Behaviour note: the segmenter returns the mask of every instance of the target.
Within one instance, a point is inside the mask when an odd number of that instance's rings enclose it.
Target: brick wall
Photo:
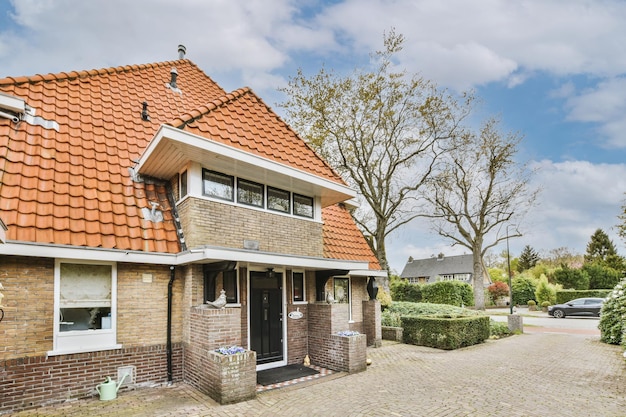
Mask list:
[[[366,362],[367,356],[366,335],[362,334],[347,337],[333,334],[328,336],[311,335],[309,339],[310,347],[310,357],[312,362],[326,368],[338,371],[353,373],[364,371],[367,367]]]
[[[252,380],[252,393],[255,393],[256,381],[256,356],[253,352],[251,357],[241,358],[224,358],[220,355],[212,355],[213,351],[220,347],[228,347],[234,345],[243,346],[242,335],[240,328],[241,312],[240,308],[213,309],[204,307],[191,307],[190,316],[190,342],[185,346],[184,357],[184,380],[195,386],[202,391],[208,394],[217,401],[223,403],[239,401],[250,397],[250,384]],[[227,359],[231,360],[241,359],[242,363],[236,364],[222,364],[228,369],[221,370],[220,363]],[[239,371],[240,384],[238,387],[233,375]],[[240,371],[235,370],[237,366],[241,367]],[[226,365],[232,365],[229,369]]]
[[[243,249],[244,240],[250,240],[259,241],[260,251],[305,256],[323,257],[322,227],[321,223],[228,204],[196,198],[188,198],[181,203],[178,209],[188,248],[206,245]]]
[[[381,310],[380,301],[376,300],[367,300],[362,302],[362,307],[364,320],[363,323],[364,332],[367,337],[367,345],[370,346],[378,347],[382,346]]]
[[[20,410],[59,402],[73,398],[82,398],[96,395],[95,387],[104,381],[107,376],[117,379],[117,368],[124,366],[136,366],[135,385],[148,385],[167,382],[167,354],[165,345],[148,346],[59,356],[34,356],[0,361],[0,401],[0,413]],[[172,346],[173,362],[173,379],[177,381],[182,379],[182,345],[178,343]]]

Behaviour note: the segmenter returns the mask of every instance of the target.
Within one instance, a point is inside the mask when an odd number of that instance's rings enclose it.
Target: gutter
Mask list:
[[[173,380],[172,363],[172,310],[173,288],[173,283],[175,279],[175,266],[171,264],[170,268],[170,279],[168,283],[168,293],[167,297],[168,302],[167,311],[167,340],[166,344],[167,364],[167,375],[168,385],[171,385]]]

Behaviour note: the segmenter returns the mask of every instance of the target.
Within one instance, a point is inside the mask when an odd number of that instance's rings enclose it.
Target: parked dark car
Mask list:
[[[580,298],[566,302],[568,303],[554,305],[548,307],[548,314],[556,318],[563,318],[567,316],[592,316],[599,317],[604,299],[602,298]]]

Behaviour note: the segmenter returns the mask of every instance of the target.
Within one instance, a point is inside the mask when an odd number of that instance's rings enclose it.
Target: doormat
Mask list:
[[[294,364],[286,366],[270,369],[257,372],[257,383],[264,386],[275,384],[282,382],[318,374],[319,371],[309,367],[299,364]]]

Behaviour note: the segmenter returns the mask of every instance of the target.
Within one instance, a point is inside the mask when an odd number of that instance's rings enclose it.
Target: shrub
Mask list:
[[[533,300],[528,300],[527,303],[528,306],[536,306],[536,302]]]
[[[469,306],[474,305],[473,292],[471,285],[458,281],[439,281],[434,283],[423,285],[421,289],[422,297],[423,302],[439,304],[448,304],[458,306]]]
[[[381,325],[384,326],[397,327],[401,327],[401,324],[400,315],[398,312],[394,312],[389,309],[387,309],[381,312]]]
[[[422,297],[421,286],[418,284],[410,284],[407,280],[401,279],[392,281],[390,285],[391,299],[395,301],[422,302]]]
[[[552,304],[548,301],[544,301],[541,303],[541,307],[544,308],[546,308],[550,306]]]
[[[556,304],[556,290],[555,286],[549,283],[547,277],[542,274],[535,290],[535,295],[537,302],[543,305],[544,301],[549,303],[549,305]]]
[[[589,277],[583,270],[569,268],[567,265],[563,265],[562,267],[556,270],[552,274],[553,280],[557,283],[562,285],[565,289],[585,290],[589,289]]]
[[[561,304],[565,303],[574,299],[587,297],[598,298],[606,298],[613,290],[587,290],[583,291],[569,290],[557,290],[556,295],[556,304]]]
[[[618,345],[623,342],[624,329],[626,328],[626,279],[618,283],[606,299],[602,307],[599,328],[601,332],[601,341],[606,343]]]
[[[499,298],[505,297],[509,295],[509,288],[507,284],[503,282],[495,282],[487,288],[490,298],[495,304]]]
[[[589,289],[613,289],[619,282],[621,277],[621,273],[613,268],[596,263],[592,263],[590,264],[585,264],[582,269],[589,276]]]
[[[444,304],[421,303],[401,302],[393,301],[386,312],[393,314],[412,316],[433,315],[463,316],[474,315],[481,315],[484,313],[474,310],[470,310],[455,306]]]
[[[508,336],[512,334],[508,327],[508,323],[504,322],[498,322],[490,319],[490,338],[500,338]]]
[[[384,290],[383,288],[379,287],[378,292],[376,297],[379,302],[380,302],[381,306],[381,310],[384,311],[388,308],[392,301],[392,299],[389,293]]]
[[[512,301],[514,305],[518,305],[525,304],[529,300],[534,299],[535,295],[535,291],[536,285],[532,279],[524,276],[520,276],[512,279]]]

